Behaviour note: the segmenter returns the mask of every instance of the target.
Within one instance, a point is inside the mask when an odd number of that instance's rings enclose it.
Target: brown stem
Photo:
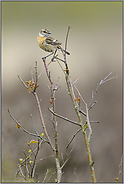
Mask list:
[[[46,136],[53,151],[55,151],[55,148],[53,146],[48,134],[46,128],[45,124],[42,113],[39,100],[36,92],[34,92],[34,96],[35,96],[38,107],[39,112],[42,125],[44,132]]]
[[[91,172],[92,180],[94,182],[96,182],[95,172],[94,170],[94,166],[91,155],[90,148],[87,136],[86,130],[83,124],[81,116],[77,105],[75,101],[74,100],[72,89],[69,78],[69,70],[67,65],[66,58],[65,56],[65,61],[66,69],[68,69],[68,71],[66,71],[66,73],[65,77],[68,89],[68,92],[70,96],[74,107],[79,120],[79,124],[81,124],[81,128],[83,133],[86,147],[87,151],[88,158]],[[66,38],[66,43],[67,41],[68,35],[70,27],[68,27],[68,30]]]

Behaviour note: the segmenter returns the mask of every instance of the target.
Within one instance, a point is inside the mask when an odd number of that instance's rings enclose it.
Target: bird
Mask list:
[[[45,57],[45,58],[53,54],[54,54],[55,57],[55,55],[57,50],[60,50],[63,54],[64,52],[69,55],[70,55],[70,53],[64,50],[61,46],[62,42],[61,44],[57,39],[55,39],[50,36],[51,32],[47,29],[42,29],[39,33],[39,35],[37,37],[37,41],[40,48],[47,52],[52,52],[52,53]]]

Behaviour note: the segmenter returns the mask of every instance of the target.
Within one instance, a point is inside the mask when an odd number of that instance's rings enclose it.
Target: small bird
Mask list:
[[[63,53],[64,52],[69,55],[70,55],[70,53],[64,50],[61,46],[62,43],[58,42],[59,41],[49,36],[51,33],[48,29],[42,29],[39,33],[39,35],[37,37],[37,41],[39,45],[39,47],[45,51],[49,52],[53,52],[52,53],[45,57],[45,58],[53,54],[54,54],[54,57],[56,52],[58,50],[59,50]]]

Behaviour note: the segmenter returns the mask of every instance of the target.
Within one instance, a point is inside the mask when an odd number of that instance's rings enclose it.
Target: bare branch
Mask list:
[[[18,77],[24,86],[28,89],[28,87],[24,81],[23,81],[19,75],[18,76]]]
[[[54,171],[46,182],[47,184],[51,178],[52,178],[54,174],[56,174],[56,170],[55,172]]]
[[[53,88],[53,82],[49,74],[48,68],[46,64],[46,59],[44,58],[43,60],[46,72],[48,78],[51,84],[52,90]]]
[[[75,144],[69,153],[68,152],[68,157],[69,157],[75,147]]]
[[[73,83],[73,85],[79,80],[81,76],[77,78]]]
[[[31,133],[22,127],[23,126],[19,123],[18,122],[12,115],[9,110],[8,108],[7,110],[10,116],[16,123],[20,128],[20,130],[21,130],[28,134],[32,136],[37,137],[45,141],[46,143],[47,141],[43,139],[44,138],[39,135]]]
[[[86,106],[86,117],[89,130],[88,143],[90,142],[90,139],[92,135],[92,129],[90,123],[89,117],[87,103]]]
[[[80,123],[76,122],[73,121],[60,115],[59,115],[51,110],[52,109],[48,108],[49,111],[57,117],[58,117],[73,124],[75,124],[79,126],[80,126]]]
[[[55,156],[53,155],[49,156],[48,156],[38,160],[37,163],[44,160],[45,159],[51,158]]]
[[[62,170],[63,168],[67,162],[71,157],[68,157],[64,162],[62,166],[61,167]]]
[[[43,183],[45,183],[45,181],[49,172],[50,172],[50,169],[47,169],[45,176],[42,182]]]
[[[42,125],[44,132],[46,136],[53,151],[55,151],[55,148],[53,146],[48,134],[46,128],[45,124],[42,113],[39,100],[36,92],[34,92],[35,97],[37,102],[39,112]]]
[[[36,153],[34,159],[32,168],[31,173],[31,179],[33,176],[35,171],[36,165],[35,167],[36,158],[38,154],[39,150],[39,143],[40,143],[38,138],[38,144]]]
[[[21,174],[24,179],[25,179],[25,177],[22,171],[21,166],[22,165],[19,165],[19,169]]]
[[[67,43],[69,32],[69,31],[71,27],[69,26],[68,25],[67,35],[66,36],[65,47],[65,51],[64,56],[65,64],[67,64],[66,59],[66,55]]]
[[[78,129],[69,142],[66,147],[67,150],[69,146],[72,142],[76,136],[81,130],[81,129],[82,128]]]
[[[95,93],[94,91],[94,95],[92,92],[92,98],[90,103],[89,106],[88,110],[90,110],[92,105],[92,103],[98,90],[100,86],[100,85],[104,84],[104,83],[109,81],[113,79],[118,77],[118,75],[111,78],[107,79],[114,71],[114,70],[108,74],[104,79],[100,81],[97,87]],[[95,104],[94,103],[94,105],[95,105]]]
[[[80,93],[76,86],[74,84],[74,86],[77,91],[77,92],[79,95],[83,103],[86,105],[86,103]]]
[[[79,112],[83,114],[85,117],[86,115],[86,113],[80,109],[79,108]]]

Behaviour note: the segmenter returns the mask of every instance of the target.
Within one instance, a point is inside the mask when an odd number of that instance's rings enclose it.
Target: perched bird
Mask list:
[[[51,37],[50,36],[51,32],[47,29],[42,29],[39,33],[39,35],[37,37],[37,41],[39,45],[39,47],[45,51],[49,52],[53,52],[47,56],[45,57],[47,57],[53,54],[55,55],[56,51],[59,50],[63,53],[64,52],[69,55],[70,55],[70,53],[64,50],[61,46],[62,43],[58,42],[59,41]]]

